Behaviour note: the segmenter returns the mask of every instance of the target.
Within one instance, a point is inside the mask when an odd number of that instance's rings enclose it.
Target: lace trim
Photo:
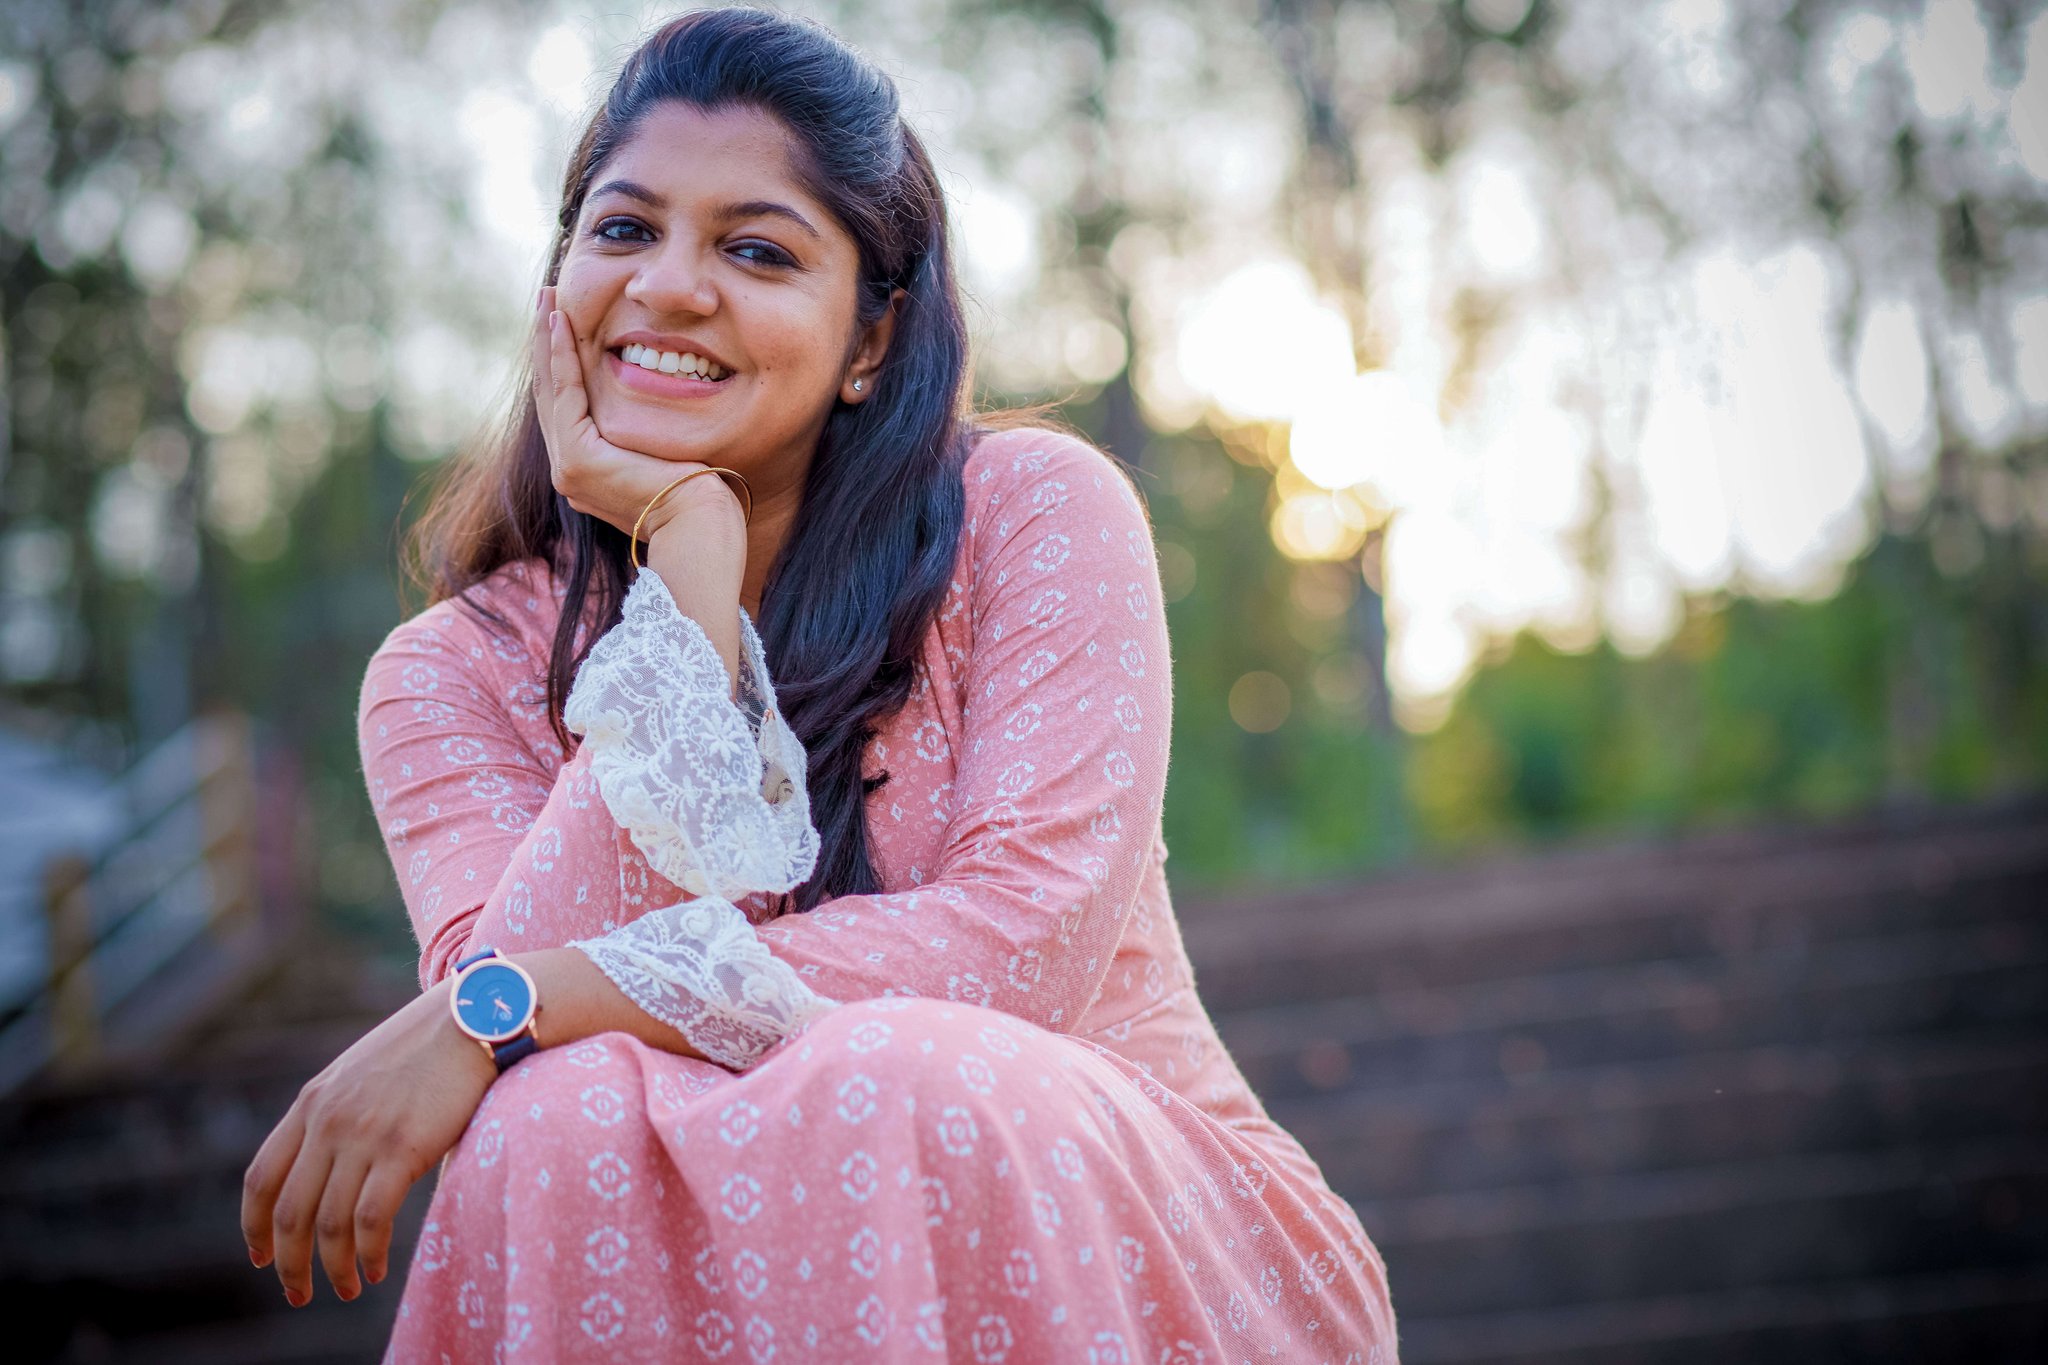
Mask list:
[[[643,571],[628,590],[620,623],[598,640],[580,668],[564,708],[566,726],[584,736],[593,778],[609,811],[655,871],[696,898],[650,912],[603,936],[573,942],[644,1011],[674,1027],[707,1057],[739,1069],[838,1002],[817,994],[768,949],[734,899],[758,892],[787,892],[812,875],[821,842],[809,815],[806,751],[779,714],[760,636],[742,607],[738,699],[719,654],[700,625],[680,611],[659,575]]]
[[[677,1029],[711,1060],[732,1069],[743,1069],[771,1047],[840,1003],[811,991],[789,964],[773,956],[738,908],[722,898],[708,896],[658,909],[600,938],[574,941],[572,945],[587,954],[641,1009]]]
[[[810,818],[805,750],[778,714],[758,634],[742,608],[742,692],[760,703],[763,712],[757,731],[734,700],[725,666],[701,626],[678,609],[658,574],[643,571],[628,590],[621,622],[596,642],[578,673],[564,708],[565,722],[592,750],[592,771],[609,810],[657,872],[687,892],[735,899],[759,891],[786,892],[810,877],[820,842]]]

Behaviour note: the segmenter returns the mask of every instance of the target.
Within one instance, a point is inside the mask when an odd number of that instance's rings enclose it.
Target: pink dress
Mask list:
[[[615,1032],[534,1054],[496,1081],[442,1172],[407,1278],[388,1359],[802,1362],[939,1360],[1154,1365],[1252,1361],[1393,1362],[1396,1332],[1382,1262],[1352,1212],[1246,1085],[1200,1002],[1169,899],[1160,818],[1169,751],[1170,657],[1149,523],[1127,480],[1104,454],[1070,436],[1029,428],[984,437],[965,465],[967,516],[951,590],[925,641],[912,699],[870,743],[869,845],[884,891],[782,916],[780,890],[801,882],[815,854],[800,748],[774,713],[773,686],[744,612],[740,703],[706,639],[649,573],[579,675],[567,716],[582,740],[567,761],[549,726],[542,678],[562,598],[541,562],[507,565],[477,590],[503,627],[443,601],[395,629],[369,663],[359,716],[364,772],[432,983],[475,946],[518,952],[573,943],[720,1064],[664,1052]]]

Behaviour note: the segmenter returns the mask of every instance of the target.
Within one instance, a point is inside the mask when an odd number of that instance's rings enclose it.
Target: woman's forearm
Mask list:
[[[737,689],[741,635],[738,619],[746,544],[744,524],[721,516],[721,509],[714,507],[666,522],[651,535],[647,557],[648,570],[658,573],[680,611],[701,626],[724,663],[733,687]]]
[[[648,535],[647,572],[655,574],[678,610],[699,626],[724,665],[729,700],[736,700],[745,645],[739,618],[747,532],[736,501],[712,480],[685,485],[677,492],[697,494],[662,507],[666,517]],[[565,946],[517,954],[515,960],[533,975],[541,1008],[534,1027],[541,1047],[552,1048],[608,1031],[622,1032],[672,1054],[712,1061],[682,1033],[626,994],[591,957],[577,947]],[[767,885],[782,860],[777,858],[766,877],[758,874],[751,880]],[[571,728],[577,728],[577,695],[571,693]],[[698,837],[711,837],[717,831],[698,831]]]
[[[533,976],[540,1010],[534,1022],[539,1045],[550,1050],[604,1032],[622,1032],[669,1053],[710,1061],[678,1031],[651,1015],[621,991],[589,957],[576,948],[563,947],[513,955],[511,959]]]

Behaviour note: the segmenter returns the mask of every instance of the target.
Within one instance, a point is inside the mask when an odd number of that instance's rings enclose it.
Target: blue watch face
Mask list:
[[[487,1041],[500,1041],[514,1036],[525,1026],[533,1000],[533,993],[526,979],[515,969],[502,963],[485,963],[471,970],[457,985],[454,1009],[464,1025]]]

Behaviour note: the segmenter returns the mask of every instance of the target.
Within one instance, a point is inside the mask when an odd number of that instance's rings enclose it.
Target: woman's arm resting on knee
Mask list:
[[[456,1028],[447,1002],[451,983],[444,980],[394,1013],[308,1082],[246,1170],[241,1221],[253,1265],[275,1265],[289,1303],[300,1307],[311,1299],[315,1255],[340,1299],[351,1300],[387,1275],[393,1221],[408,1192],[458,1141],[498,1073],[486,1050]],[[534,1027],[544,1047],[553,1048],[613,1030],[682,1056],[700,1056],[685,1039],[634,1004],[582,952],[562,947],[512,957],[533,977],[541,1008]]]
[[[371,1284],[387,1274],[392,1221],[412,1184],[445,1154],[465,1129],[496,1073],[493,1061],[455,1027],[448,1005],[449,983],[444,981],[394,1013],[309,1081],[259,1150],[245,1174],[241,1219],[252,1262],[259,1267],[274,1263],[288,1301],[300,1307],[311,1299],[314,1251],[340,1298],[353,1299],[362,1291],[356,1261]]]

